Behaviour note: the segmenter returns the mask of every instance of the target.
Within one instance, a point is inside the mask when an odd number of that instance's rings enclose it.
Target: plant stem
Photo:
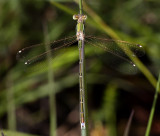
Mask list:
[[[152,107],[150,114],[150,115],[147,127],[146,131],[145,136],[149,136],[150,134],[151,127],[152,123],[155,110],[157,100],[158,96],[158,94],[160,91],[160,74],[159,72],[159,76],[157,84],[156,91],[155,93],[153,102]]]
[[[15,105],[14,90],[13,85],[12,74],[13,73],[9,74],[7,84],[6,82],[7,89],[8,87],[7,94],[7,103],[8,109],[7,114],[8,112],[8,129],[9,129],[13,131],[17,130],[16,129],[16,115],[15,111],[16,111]]]
[[[51,59],[51,55],[50,51],[47,55],[48,65],[48,88],[49,90],[53,90],[54,88],[54,93],[49,94],[49,98],[50,112],[50,136],[56,136],[56,106],[55,91],[56,93],[55,87],[55,83],[53,77],[54,77],[54,73],[52,67]],[[44,30],[45,44],[46,50],[49,50],[49,46],[46,43],[49,43],[49,39],[48,34],[47,26],[46,22],[44,22],[43,27]]]
[[[82,0],[79,0],[79,12],[82,16]]]

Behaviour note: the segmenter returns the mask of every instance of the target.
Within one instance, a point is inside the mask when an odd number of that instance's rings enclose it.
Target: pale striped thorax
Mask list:
[[[77,15],[73,15],[73,19],[76,20],[77,20],[77,25],[76,30],[77,28],[76,36],[78,41],[81,40],[81,41],[84,40],[84,22],[87,18],[87,15],[83,15],[79,14]]]

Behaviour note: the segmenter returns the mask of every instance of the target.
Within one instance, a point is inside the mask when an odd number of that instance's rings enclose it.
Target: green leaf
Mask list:
[[[39,135],[34,135],[23,133],[18,132],[14,131],[7,130],[3,130],[3,132],[4,136],[37,136]]]

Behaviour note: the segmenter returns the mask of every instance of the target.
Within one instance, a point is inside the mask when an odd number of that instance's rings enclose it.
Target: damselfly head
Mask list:
[[[78,22],[81,22],[87,19],[87,15],[83,15],[77,14],[79,15],[73,15],[73,20],[78,20]]]

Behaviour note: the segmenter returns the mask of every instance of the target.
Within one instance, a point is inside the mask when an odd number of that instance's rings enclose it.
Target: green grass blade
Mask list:
[[[152,123],[155,110],[157,100],[158,96],[158,94],[160,91],[160,74],[159,72],[159,76],[157,84],[156,91],[154,97],[154,98],[151,110],[149,119],[146,131],[145,136],[149,136],[151,128]]]
[[[104,99],[103,97],[104,101],[103,110],[102,112],[104,112],[105,121],[108,122],[107,128],[108,130],[108,135],[111,136],[117,136],[116,119],[117,121],[116,114],[116,108],[118,95],[117,90],[117,84],[113,82],[110,82],[107,87],[104,94]]]
[[[49,94],[48,93],[49,98],[50,112],[50,136],[56,136],[56,102],[55,98],[56,100],[55,95],[56,94],[55,87],[55,83],[53,77],[54,79],[54,72],[52,66],[52,60],[51,62],[52,57],[50,51],[47,55],[48,67],[48,90],[54,90],[53,93]],[[49,42],[48,31],[46,21],[43,25],[44,29],[44,35],[45,43],[48,43]],[[49,46],[46,46],[46,51],[49,50]]]
[[[7,97],[7,107],[8,121],[8,128],[11,130],[15,131],[16,129],[16,112],[15,114],[16,109],[15,102],[14,91],[15,93],[12,77],[11,79],[11,74],[9,74],[8,79],[8,81],[6,85],[7,87],[7,95],[6,93]]]
[[[25,133],[21,133],[16,131],[4,130],[0,133],[2,134],[3,132],[4,136],[39,136],[37,135],[33,135]],[[0,136],[1,136],[1,135],[0,134]]]
[[[73,10],[67,7],[62,4],[59,3],[52,0],[50,0],[50,3],[57,7],[63,11],[66,11],[64,12],[68,13],[72,15],[77,13]]]

